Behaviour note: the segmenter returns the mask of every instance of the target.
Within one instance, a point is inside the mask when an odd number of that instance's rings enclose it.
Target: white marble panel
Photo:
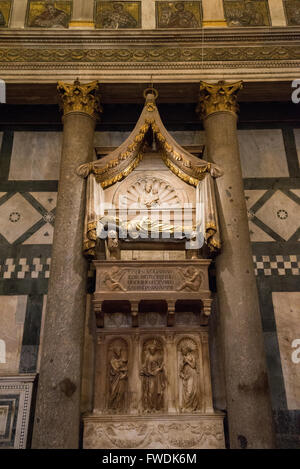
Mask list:
[[[282,0],[269,0],[269,7],[272,25],[273,26],[286,26],[286,21],[283,3]]]
[[[58,180],[61,154],[62,132],[15,132],[12,153],[9,177],[10,180]]]
[[[117,147],[123,143],[130,134],[132,132],[112,132],[107,131],[103,132],[95,132],[94,146],[98,146]]]
[[[141,9],[142,21],[142,28],[145,29],[155,29],[156,25],[155,14],[155,1],[143,0],[142,1]]]
[[[298,155],[299,165],[300,167],[300,129],[294,129],[294,133],[296,144],[297,151]]]
[[[170,133],[175,140],[181,145],[203,145],[205,142],[205,132],[196,130],[194,131],[171,131]]]
[[[223,0],[202,0],[203,18],[204,21],[225,21],[224,14]]]
[[[287,400],[288,409],[292,410],[296,409],[300,409],[300,363],[293,363],[292,355],[295,350],[292,346],[293,341],[300,338],[300,292],[273,292],[272,294],[279,346]]]
[[[25,317],[27,300],[27,296],[22,295],[20,296],[0,296],[0,338],[5,344],[5,359],[0,362],[0,375],[5,375],[18,372],[22,343],[24,321]]]
[[[10,26],[12,28],[24,28],[25,20],[27,5],[27,0],[14,0],[13,3],[11,19]]]
[[[39,373],[41,361],[42,351],[43,340],[44,334],[44,330],[46,313],[47,299],[47,295],[44,295],[43,298],[42,316],[41,320],[40,337],[39,349],[38,353],[37,368],[37,373]]]
[[[288,177],[289,174],[282,132],[280,129],[258,129],[253,130],[241,130],[238,132],[240,148],[241,161],[243,177],[249,178],[262,177]]]

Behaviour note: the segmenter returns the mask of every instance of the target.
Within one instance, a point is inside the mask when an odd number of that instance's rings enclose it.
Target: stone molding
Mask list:
[[[73,30],[63,31],[3,31],[0,40],[0,61],[2,72],[2,78],[8,81],[19,81],[19,70],[26,74],[28,82],[40,82],[52,80],[66,80],[79,74],[82,79],[89,80],[96,78],[107,81],[123,79],[139,81],[156,70],[160,70],[160,76],[155,80],[178,80],[199,81],[199,76],[214,80],[223,77],[232,81],[237,77],[246,80],[273,79],[292,79],[300,65],[300,29],[295,27],[283,28],[244,28],[209,28],[202,37],[201,31],[181,31],[179,36],[176,32],[176,47],[174,47],[174,33],[167,31],[136,31],[124,32],[80,31]]]

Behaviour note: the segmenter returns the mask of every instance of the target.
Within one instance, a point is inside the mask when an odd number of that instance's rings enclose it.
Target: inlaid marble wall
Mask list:
[[[137,1],[121,0],[55,0],[48,2],[37,0],[0,0],[0,28],[53,29],[65,29],[69,28],[90,29],[94,28],[125,31],[129,29],[153,29],[157,28],[170,29],[198,29],[202,27],[251,27],[274,26],[294,26],[300,24],[300,11],[299,0],[200,0],[187,1],[141,0]]]
[[[298,366],[290,361],[290,346],[285,343],[299,335],[295,322],[299,314],[300,267],[299,226],[300,184],[300,130],[288,127],[261,129],[254,126],[239,130],[239,136],[246,202],[249,216],[249,229],[252,242],[254,267],[259,292],[269,373],[278,437],[282,447],[295,446],[300,433],[299,420],[298,384],[299,380]],[[62,137],[61,132],[51,131],[22,131],[13,129],[0,132],[0,316],[0,375],[4,378],[12,373],[16,376],[35,375],[39,369],[46,304],[46,298],[51,265],[51,248],[53,237],[59,173],[60,154]],[[96,131],[95,146],[117,147],[127,138],[129,131],[111,132],[107,131]],[[171,131],[172,136],[182,145],[205,145],[205,133],[197,130],[183,131]],[[89,373],[85,372],[83,409],[88,409],[90,396]],[[89,291],[92,291],[93,270],[89,272]],[[92,369],[87,356],[87,368]],[[137,257],[138,253],[127,253]],[[85,335],[90,338],[89,330]]]

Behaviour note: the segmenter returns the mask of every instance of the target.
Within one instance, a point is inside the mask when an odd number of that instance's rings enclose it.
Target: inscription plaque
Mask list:
[[[171,291],[176,289],[176,280],[173,273],[169,271],[158,269],[138,269],[129,272],[127,280],[127,285],[128,291],[158,291],[171,290]]]

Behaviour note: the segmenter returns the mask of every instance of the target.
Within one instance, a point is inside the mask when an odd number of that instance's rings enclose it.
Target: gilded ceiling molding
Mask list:
[[[200,82],[200,89],[199,100],[196,112],[200,114],[201,119],[206,119],[210,115],[217,112],[229,112],[236,115],[239,108],[237,101],[237,92],[243,88],[243,82],[241,81],[234,83],[227,83],[223,81],[220,81],[216,84],[211,84],[204,82]]]
[[[59,96],[60,104],[64,116],[69,115],[67,114],[78,112],[87,114],[94,119],[97,120],[101,111],[100,98],[98,93],[99,89],[99,85],[97,81],[86,84],[81,84],[79,80],[75,80],[74,84],[70,84],[62,82],[58,82],[57,88]]]
[[[244,45],[226,47],[217,45],[213,47],[167,47],[163,45],[156,47],[143,47],[139,48],[135,47],[95,48],[67,48],[63,45],[61,48],[53,47],[49,48],[47,44],[41,45],[38,47],[0,47],[0,64],[12,63],[10,64],[23,63],[31,64],[38,63],[50,63],[51,65],[73,63],[85,63],[94,64],[105,63],[107,67],[112,63],[140,64],[147,63],[178,62],[186,63],[195,62],[205,62],[218,61],[223,63],[230,61],[238,62],[250,61],[249,68],[254,63],[262,61],[266,62],[270,60],[282,61],[287,60],[300,60],[300,48],[295,45],[286,45],[242,46]]]

